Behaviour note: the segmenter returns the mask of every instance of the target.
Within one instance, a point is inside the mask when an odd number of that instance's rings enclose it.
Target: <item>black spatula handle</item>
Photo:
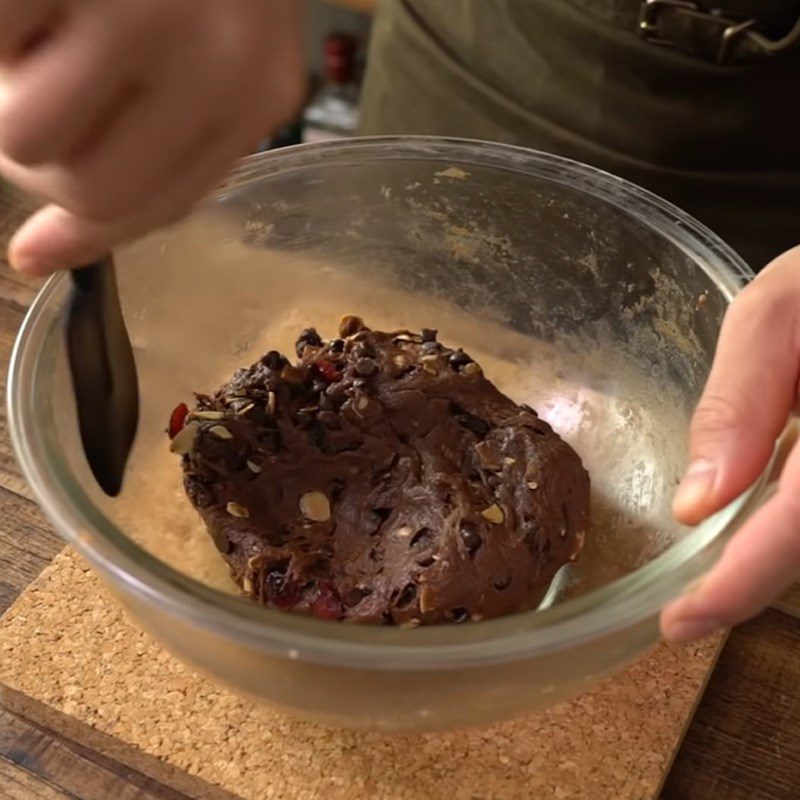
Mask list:
[[[121,488],[125,467],[136,432],[139,413],[138,383],[132,348],[123,318],[112,260],[110,255],[102,261],[72,272],[72,290],[67,323],[67,346],[82,442],[91,471],[104,492],[111,496],[117,495]]]

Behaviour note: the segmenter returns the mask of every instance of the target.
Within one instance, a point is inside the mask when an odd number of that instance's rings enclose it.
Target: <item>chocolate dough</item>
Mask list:
[[[343,318],[339,338],[324,342],[312,327],[298,339],[295,364],[273,350],[250,368],[240,370],[212,396],[198,396],[196,410],[176,409],[171,422],[172,449],[182,455],[186,491],[245,594],[263,604],[329,619],[408,625],[478,620],[536,607],[558,568],[579,554],[588,525],[589,478],[577,454],[528,406],[519,406],[495,388],[468,354],[438,344],[435,330],[372,332],[356,317]]]

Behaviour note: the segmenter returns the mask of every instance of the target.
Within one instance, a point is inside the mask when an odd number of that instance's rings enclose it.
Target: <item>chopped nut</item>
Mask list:
[[[416,628],[421,624],[421,620],[417,618],[412,618],[400,624],[400,628]]]
[[[242,585],[244,592],[248,594],[248,595],[252,595],[253,591],[253,583],[250,577],[245,577],[243,580]]]
[[[233,434],[224,426],[220,425],[216,425],[209,428],[209,433],[217,438],[224,440],[229,440],[233,438]]]
[[[403,526],[398,528],[396,532],[397,537],[406,538],[411,536],[413,532],[412,528],[408,526]]]
[[[293,385],[298,385],[302,383],[303,379],[301,371],[297,368],[289,364],[288,364],[282,368],[280,375],[281,379]]]
[[[266,410],[269,415],[274,415],[276,408],[276,397],[275,392],[269,390],[266,407]]]
[[[435,355],[427,355],[421,357],[421,362],[424,370],[433,375],[437,375],[439,370],[438,369],[439,358]]]
[[[500,466],[497,462],[497,458],[491,443],[485,440],[475,444],[474,448],[480,460],[482,468],[483,467],[490,470],[499,470]]]
[[[581,531],[577,531],[574,538],[573,549],[569,557],[569,561],[573,562],[577,560],[584,545],[586,536],[586,532],[582,530]]]
[[[235,502],[231,501],[226,504],[226,510],[229,515],[239,518],[249,518],[249,512],[247,508]]]
[[[493,524],[502,524],[504,520],[504,513],[500,506],[495,503],[482,511],[481,514],[485,519]]]
[[[198,427],[196,423],[189,422],[175,435],[170,444],[170,451],[181,456],[188,454],[192,450],[198,431]]]
[[[482,369],[476,362],[472,362],[467,364],[461,369],[461,373],[466,376],[471,376],[478,375],[482,374]]]
[[[259,474],[262,470],[262,465],[256,463],[252,461],[248,460],[246,463],[247,468],[254,473]]]
[[[300,499],[300,510],[304,516],[313,521],[320,522],[324,522],[329,520],[331,515],[330,503],[327,497],[321,491],[311,491],[302,495]]]
[[[225,418],[225,413],[221,411],[203,410],[205,411],[196,411],[189,413],[191,418],[203,420],[219,420]]]
[[[407,365],[407,360],[405,356],[401,354],[393,356],[392,361],[395,366],[402,369]]]
[[[237,415],[244,415],[248,413],[256,406],[252,403],[248,403],[241,407],[236,409]]]
[[[426,585],[421,587],[419,594],[419,608],[422,613],[427,613],[435,608],[434,595],[434,591],[430,586]]]
[[[515,459],[511,457],[504,457],[503,462],[504,465],[509,466],[513,465],[516,463],[516,459]]]
[[[369,405],[369,398],[364,395],[360,395],[355,402],[355,407],[358,411],[362,411],[366,409]]]
[[[415,339],[412,335],[407,332],[401,332],[394,336],[393,341],[395,343],[411,343],[415,341]]]
[[[529,489],[534,490],[538,489],[538,483],[535,481],[528,481],[527,485]]]
[[[365,325],[362,319],[354,315],[346,315],[341,318],[339,325],[339,335],[343,338],[349,337],[357,333],[365,328]]]

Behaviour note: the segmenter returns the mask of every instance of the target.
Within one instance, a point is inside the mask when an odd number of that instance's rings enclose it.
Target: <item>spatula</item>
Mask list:
[[[121,489],[125,467],[136,432],[139,413],[138,381],[132,349],[121,310],[113,261],[110,254],[103,260],[72,272],[72,292],[67,323],[67,348],[76,402],[81,440],[91,471],[103,491],[110,496],[116,496]]]

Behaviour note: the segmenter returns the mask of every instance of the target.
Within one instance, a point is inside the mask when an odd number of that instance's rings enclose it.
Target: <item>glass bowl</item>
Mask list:
[[[713,233],[668,203],[620,179],[572,161],[520,148],[482,142],[421,137],[381,137],[297,147],[247,159],[190,219],[118,253],[122,299],[139,365],[142,399],[140,428],[122,495],[110,501],[95,486],[80,447],[62,332],[70,281],[62,274],[51,279],[32,306],[19,335],[9,379],[11,435],[27,479],[57,530],[88,559],[132,616],[177,656],[249,696],[334,725],[400,730],[444,728],[495,721],[549,705],[588,687],[656,642],[658,610],[708,569],[753,498],[747,494],[692,532],[675,524],[669,513],[671,495],[684,465],[688,420],[709,369],[724,310],[751,272]],[[593,525],[584,550],[550,608],[477,623],[404,629],[326,622],[259,607],[241,599],[181,490],[179,462],[169,453],[164,429],[171,409],[196,391],[209,391],[268,349],[289,347],[298,330],[311,323],[330,336],[344,313],[359,313],[372,327],[438,327],[441,341],[464,347],[482,362],[488,375],[519,402],[528,402],[578,449],[593,478]]]

